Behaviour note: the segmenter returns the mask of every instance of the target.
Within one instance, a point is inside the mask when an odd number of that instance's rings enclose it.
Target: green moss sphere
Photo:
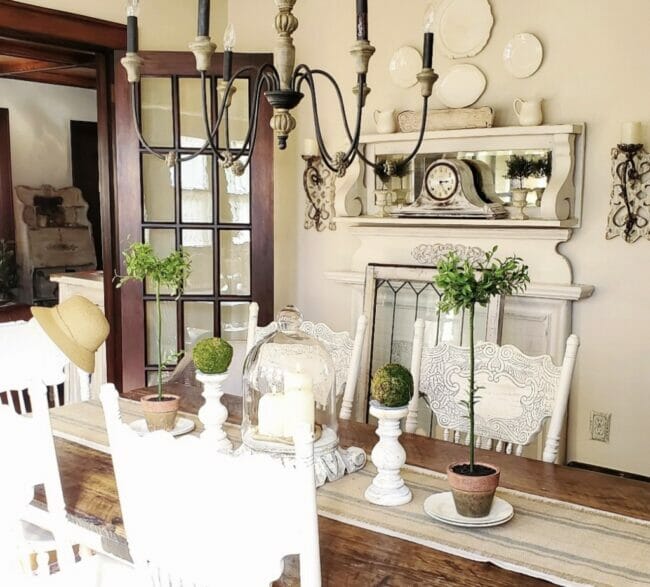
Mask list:
[[[209,338],[198,341],[193,350],[193,360],[197,369],[203,373],[208,374],[218,374],[226,372],[231,362],[233,355],[233,347],[227,342],[220,338]]]
[[[413,378],[409,370],[401,365],[391,363],[384,366],[377,370],[372,379],[371,384],[371,397],[386,407],[399,407],[407,405],[412,397],[414,388],[413,382]]]

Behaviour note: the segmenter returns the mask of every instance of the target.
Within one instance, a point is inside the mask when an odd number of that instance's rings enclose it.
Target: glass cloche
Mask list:
[[[333,361],[325,347],[315,338],[301,331],[302,313],[293,306],[287,306],[279,312],[276,320],[277,329],[258,341],[248,354],[244,363],[243,392],[242,442],[250,449],[257,452],[293,452],[293,431],[298,423],[305,422],[313,426],[316,442],[316,447],[338,442],[336,409],[335,372]]]

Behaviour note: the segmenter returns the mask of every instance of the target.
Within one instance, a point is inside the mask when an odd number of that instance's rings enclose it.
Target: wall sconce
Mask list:
[[[627,122],[622,124],[621,143],[611,150],[613,186],[610,201],[610,209],[606,234],[606,239],[612,239],[618,236],[622,236],[626,242],[632,243],[643,237],[650,239],[650,155],[645,151],[642,139],[642,124],[638,122]]]
[[[318,152],[317,142],[312,139],[305,139],[302,157],[307,164],[303,175],[303,184],[307,199],[305,214],[304,228],[309,229],[313,227],[319,232],[323,231],[326,227],[330,230],[336,230],[334,206],[335,183],[336,175],[322,162]]]

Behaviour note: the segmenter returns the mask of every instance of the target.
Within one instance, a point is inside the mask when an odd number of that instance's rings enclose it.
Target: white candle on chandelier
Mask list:
[[[284,437],[292,437],[297,425],[303,423],[308,424],[313,429],[315,418],[315,400],[313,392],[313,382],[311,377],[304,373],[299,372],[286,372],[284,375],[284,411],[285,415],[284,422]]]
[[[306,157],[319,157],[319,149],[316,140],[308,138],[304,140],[303,147],[303,155]]]
[[[643,130],[641,122],[624,122],[621,127],[621,144],[643,144]]]

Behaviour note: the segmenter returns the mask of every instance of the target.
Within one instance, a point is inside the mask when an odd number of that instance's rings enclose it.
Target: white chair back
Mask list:
[[[173,587],[250,586],[267,585],[283,573],[282,558],[288,554],[299,554],[302,587],[320,586],[320,568],[313,457],[313,438],[307,430],[296,440],[296,468],[285,468],[281,461],[266,455],[235,455],[218,453],[211,444],[191,435],[175,438],[163,431],[139,436],[121,420],[117,392],[113,385],[103,385],[101,395],[122,512],[130,552],[142,580]]]
[[[575,334],[568,337],[563,364],[557,367],[548,355],[528,356],[512,345],[500,345],[484,342],[475,346],[475,367],[478,401],[475,411],[475,430],[477,447],[521,455],[524,447],[532,442],[540,432],[545,421],[551,419],[543,452],[543,461],[556,462],[562,428],[566,412],[579,340]],[[468,428],[467,409],[459,402],[467,399],[469,372],[469,348],[445,344],[425,349],[415,341],[412,363],[414,380],[419,382],[419,390],[435,415],[437,423],[442,427],[445,440],[468,443]],[[416,323],[416,331],[422,326]]]
[[[89,374],[77,369],[79,377],[79,394],[73,397],[68,389],[64,389],[63,399],[59,394],[58,386],[66,380],[66,370],[72,366],[70,361],[33,319],[28,322],[20,321],[0,324],[0,403],[12,405],[16,411],[24,414],[29,411],[26,390],[31,380],[40,381],[50,387],[48,396],[52,405],[57,406],[75,401],[84,401],[90,399]]]
[[[68,568],[74,564],[74,556],[71,544],[67,537],[67,522],[65,506],[49,415],[46,386],[39,382],[30,384],[29,393],[32,406],[32,418],[17,414],[12,406],[0,404],[0,445],[3,449],[0,453],[0,468],[2,475],[0,509],[0,530],[10,530],[12,535],[6,534],[2,537],[6,545],[23,546],[23,555],[27,546],[20,543],[21,532],[14,532],[23,518],[29,518],[29,504],[33,497],[34,485],[44,484],[47,502],[47,515],[45,519],[56,544],[58,562],[61,569]],[[17,554],[14,549],[10,556]],[[21,499],[25,500],[22,504],[18,503]]]
[[[355,395],[358,381],[367,321],[366,315],[361,315],[358,320],[354,340],[347,331],[336,332],[329,328],[326,324],[303,321],[300,330],[312,336],[321,342],[330,354],[334,363],[336,375],[336,389],[337,397],[342,397],[339,418],[347,420],[351,418]],[[246,353],[260,340],[277,330],[277,323],[274,321],[265,326],[258,326],[259,305],[255,302],[251,302],[249,310],[249,320]]]

